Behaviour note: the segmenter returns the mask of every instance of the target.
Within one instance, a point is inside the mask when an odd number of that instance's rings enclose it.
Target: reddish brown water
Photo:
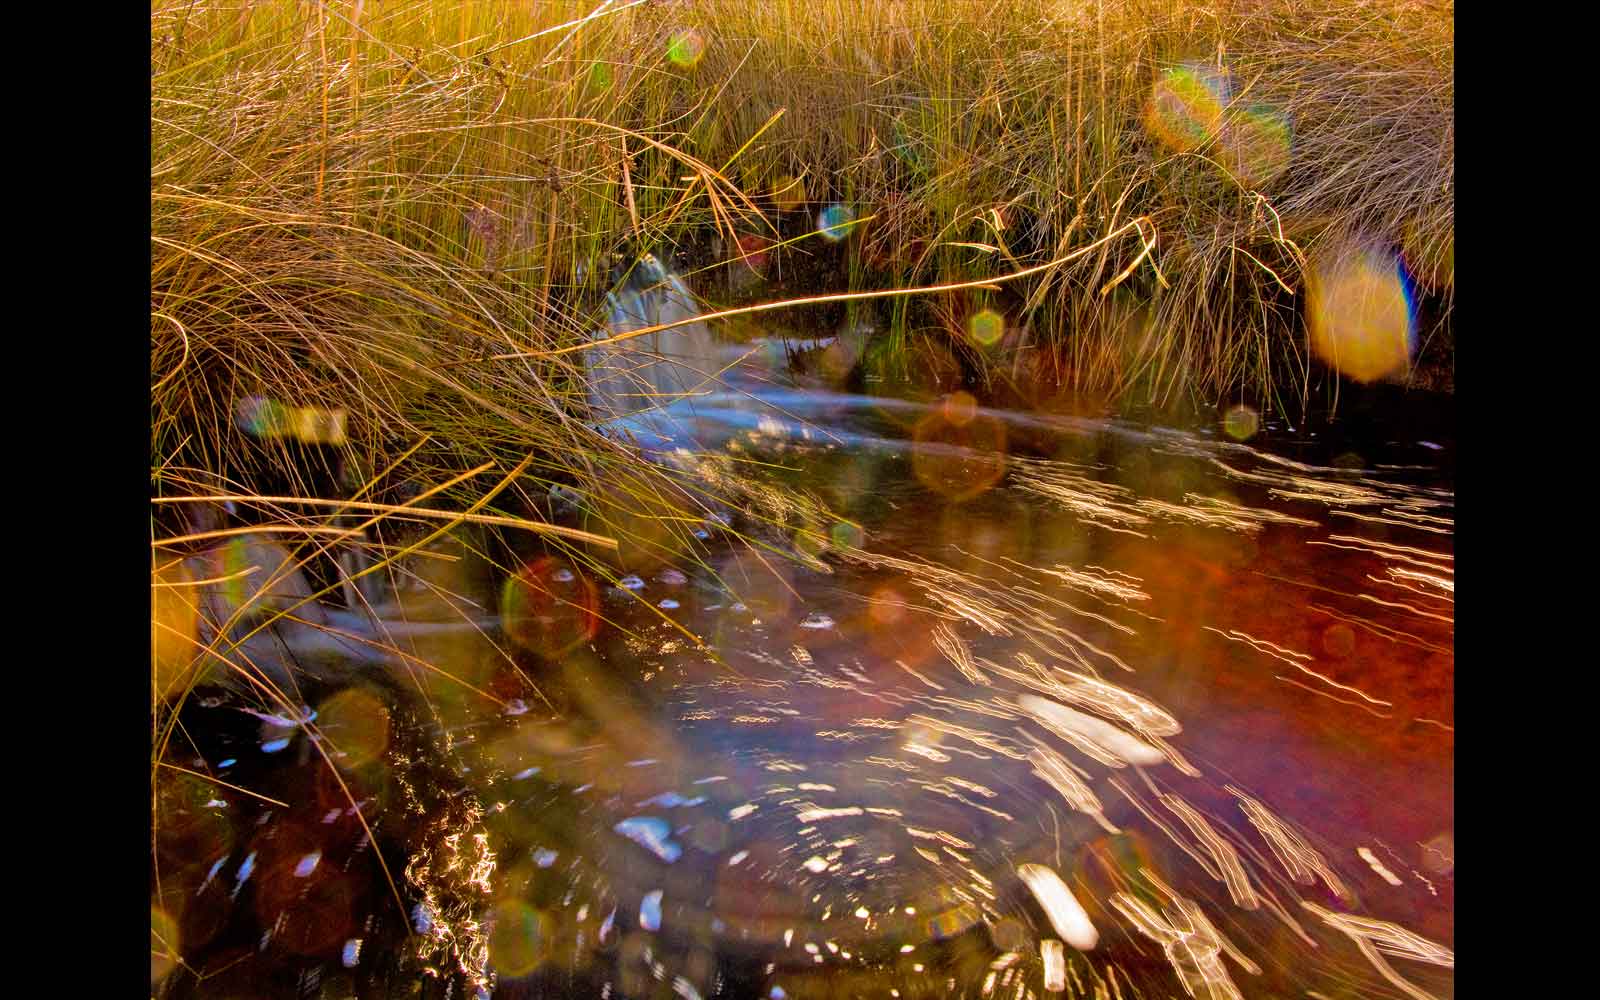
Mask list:
[[[768,401],[832,434],[811,434],[736,395],[700,400],[697,429],[707,450],[778,456],[781,481],[817,492],[837,513],[824,546],[742,515],[739,525],[772,545],[820,554],[811,568],[742,545],[708,522],[704,550],[604,578],[558,554],[536,564],[541,598],[512,631],[547,655],[522,662],[552,708],[494,666],[483,683],[527,707],[512,713],[433,684],[423,710],[398,709],[386,755],[345,777],[372,794],[371,814],[414,935],[401,940],[401,913],[354,819],[322,820],[345,799],[301,729],[239,730],[231,701],[213,707],[209,768],[291,805],[286,811],[232,795],[227,811],[194,802],[174,807],[165,850],[174,884],[199,884],[216,859],[220,933],[189,957],[199,966],[237,962],[229,976],[174,981],[174,995],[222,996],[239,975],[274,984],[269,995],[388,995],[413,979],[466,994],[474,981],[497,996],[810,996],[837,995],[1172,996],[1189,984],[1216,997],[1453,995],[1453,489],[1430,444],[1408,442],[1332,464],[1297,461],[1292,441],[1263,447],[1208,432],[756,388]],[[1018,874],[1032,864],[1057,872],[1099,937],[1092,950],[1065,947],[1065,991],[1046,993],[1041,943],[1068,933]],[[1028,714],[1029,697],[1065,706],[1088,752]],[[1065,760],[1102,815],[1042,777],[1042,758]],[[1096,758],[1120,739],[1161,762],[1124,768]],[[1295,830],[1297,857],[1283,857],[1266,830]],[[470,643],[433,655],[464,666],[484,651]],[[263,874],[239,878],[249,844]],[[291,742],[264,755],[267,735]]]

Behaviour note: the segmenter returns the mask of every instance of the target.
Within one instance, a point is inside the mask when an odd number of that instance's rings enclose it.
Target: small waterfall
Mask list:
[[[704,322],[696,322],[589,350],[587,357],[589,380],[588,397],[597,422],[631,433],[643,444],[685,443],[692,434],[696,398],[715,386],[715,340]],[[597,340],[657,325],[689,319],[700,314],[684,281],[652,254],[645,254],[624,274],[619,274],[614,288],[607,295],[607,326],[595,334]]]

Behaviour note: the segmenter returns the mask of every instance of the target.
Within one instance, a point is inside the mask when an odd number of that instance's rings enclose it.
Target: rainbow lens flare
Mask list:
[[[670,62],[682,68],[694,68],[702,59],[706,46],[705,39],[697,29],[689,29],[674,34],[669,41],[667,54]]]
[[[854,223],[855,217],[850,208],[842,204],[836,203],[823,209],[818,215],[818,230],[821,235],[833,242],[841,241],[848,235]]]
[[[500,614],[506,632],[519,646],[547,656],[560,655],[593,638],[598,629],[598,589],[589,578],[553,557],[542,557],[529,564],[518,574],[508,578],[502,590]]]
[[[270,439],[286,436],[290,433],[294,422],[291,410],[276,401],[260,397],[247,397],[237,401],[235,408],[235,422],[238,427],[253,436]]]
[[[1246,405],[1238,405],[1228,409],[1223,418],[1223,430],[1229,437],[1239,441],[1249,440],[1259,431],[1260,421],[1258,413],[1252,408]]]
[[[1313,351],[1324,361],[1343,375],[1366,383],[1402,371],[1410,362],[1414,332],[1412,304],[1398,259],[1391,254],[1370,250],[1342,253],[1316,262],[1307,279],[1307,317]]]
[[[266,439],[291,438],[307,444],[343,445],[347,440],[347,413],[341,408],[291,407],[274,400],[258,397],[245,397],[235,403],[235,423],[238,428],[255,437]]]
[[[1193,151],[1201,146],[1221,130],[1223,110],[1229,99],[1230,84],[1227,73],[1212,66],[1186,64],[1164,69],[1158,74],[1145,114],[1146,127],[1168,149],[1180,153]]]
[[[985,493],[999,482],[1007,468],[1005,425],[994,417],[976,412],[976,407],[956,400],[932,410],[914,429],[913,472],[923,486],[953,502],[966,501]]]
[[[325,700],[318,709],[319,729],[336,751],[344,755],[338,759],[345,767],[358,768],[378,760],[388,747],[390,736],[390,714],[387,707],[372,694],[357,687],[346,689]]]
[[[973,341],[985,347],[990,347],[999,342],[1004,332],[1004,322],[1002,317],[993,310],[986,309],[973,314],[968,321],[968,331]]]

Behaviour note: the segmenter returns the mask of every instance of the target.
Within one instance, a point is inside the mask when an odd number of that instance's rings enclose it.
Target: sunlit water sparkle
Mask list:
[[[738,549],[709,536],[701,560],[618,578],[599,634],[532,677],[560,711],[525,693],[525,712],[439,730],[424,713],[396,717],[382,787],[361,818],[415,803],[430,819],[385,852],[414,918],[409,945],[357,816],[320,823],[337,791],[312,753],[237,754],[228,779],[293,801],[289,811],[247,798],[222,827],[177,826],[194,843],[216,842],[195,867],[219,953],[241,923],[258,923],[247,952],[369,989],[404,978],[384,956],[405,947],[438,976],[510,995],[816,996],[847,987],[906,996],[1245,996],[1453,995],[1453,487],[1424,443],[1328,466],[1238,440],[1239,419],[1210,434],[1058,414],[971,411],[1007,429],[1000,473],[973,441],[912,435],[931,405],[827,391],[747,384],[695,400],[695,440],[781,454],[792,482],[823,493],[842,518],[809,568],[786,569],[786,590],[723,591],[706,570],[729,567]],[[928,455],[951,482],[965,474],[978,489],[933,489],[917,469]],[[161,907],[194,937],[200,904],[169,896]],[[484,929],[513,900],[524,933]],[[326,934],[294,933],[298,913],[324,922]],[[215,996],[204,980],[180,995]],[[712,644],[700,650],[672,622]]]

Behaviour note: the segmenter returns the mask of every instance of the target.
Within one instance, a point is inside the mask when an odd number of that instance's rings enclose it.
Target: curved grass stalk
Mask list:
[[[1149,221],[1141,217],[1124,224],[1094,243],[1047,262],[1007,274],[964,281],[896,289],[828,294],[793,298],[717,311],[617,334],[606,338],[552,350],[507,353],[480,358],[477,362],[526,358],[551,358],[607,346],[651,334],[691,324],[779,310],[834,303],[908,297],[987,287],[1048,272],[1080,258],[1108,243],[1131,229],[1143,234],[1142,224]]]
[[[467,523],[508,527],[544,534],[571,538],[615,550],[618,546],[615,539],[572,528],[521,519],[490,515],[466,514],[442,510],[401,505],[289,496],[270,496],[235,494],[214,494],[208,495],[152,498],[152,503],[283,503],[378,512],[387,515],[402,515],[424,519],[449,521],[453,524]],[[348,537],[359,529],[347,529],[342,532]],[[376,519],[365,524],[376,523]]]

